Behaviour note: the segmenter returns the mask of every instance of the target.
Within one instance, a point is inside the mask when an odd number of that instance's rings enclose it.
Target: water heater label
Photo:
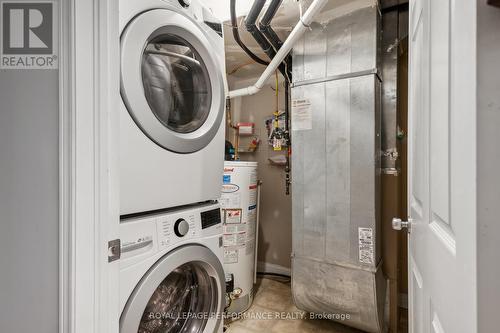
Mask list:
[[[373,228],[358,228],[359,242],[359,262],[366,264],[374,264],[374,253],[373,232]]]
[[[256,189],[257,188],[258,178],[257,174],[257,170],[256,168],[250,172],[249,179],[249,183],[251,186],[254,185]]]
[[[257,190],[250,190],[248,193],[248,200],[249,204],[255,204],[257,201]]]
[[[241,206],[241,198],[240,193],[222,193],[221,197],[219,201],[221,204],[222,208],[228,209],[232,208],[236,208]]]
[[[238,185],[234,184],[223,184],[222,189],[222,193],[232,193],[236,192],[241,188]]]
[[[224,262],[225,264],[238,263],[238,250],[236,249],[225,249],[224,252]]]
[[[240,224],[242,219],[242,209],[224,209],[224,222],[227,224]]]
[[[225,225],[223,229],[224,234],[228,234],[226,235],[232,234],[244,232],[248,231],[247,230],[247,225],[245,224],[233,224],[229,225]]]
[[[241,233],[224,234],[223,237],[223,243],[225,247],[241,247],[245,246],[246,242],[246,232],[239,232]]]

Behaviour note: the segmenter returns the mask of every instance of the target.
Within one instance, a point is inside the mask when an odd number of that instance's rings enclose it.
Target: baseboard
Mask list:
[[[260,272],[265,272],[270,273],[287,275],[291,275],[291,269],[283,266],[265,262],[260,262],[260,260],[257,264],[257,271]]]

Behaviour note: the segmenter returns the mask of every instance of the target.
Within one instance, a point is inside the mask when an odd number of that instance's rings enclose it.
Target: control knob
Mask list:
[[[184,236],[188,233],[189,229],[189,225],[187,221],[184,219],[181,218],[177,220],[174,225],[174,230],[175,234],[179,237],[183,237]]]

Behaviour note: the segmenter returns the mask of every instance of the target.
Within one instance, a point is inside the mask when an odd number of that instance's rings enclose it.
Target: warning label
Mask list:
[[[296,99],[292,101],[292,115],[291,120],[292,118],[292,130],[296,131],[303,130],[312,130],[312,110],[311,103],[309,99]]]
[[[374,251],[373,236],[373,232],[372,228],[358,228],[359,244],[359,262],[367,264],[374,264]]]
[[[247,231],[247,225],[245,224],[232,224],[230,225],[225,225],[224,228],[224,234],[230,235],[229,234],[245,232]]]
[[[242,219],[242,210],[240,209],[225,209],[224,212],[224,222],[227,224],[240,224]]]

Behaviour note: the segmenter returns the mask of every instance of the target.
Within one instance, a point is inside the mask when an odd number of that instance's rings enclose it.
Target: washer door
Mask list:
[[[121,94],[125,105],[135,122],[148,137],[163,148],[180,153],[189,153],[197,151],[208,145],[219,129],[223,117],[225,96],[222,74],[211,49],[211,44],[204,31],[193,21],[180,13],[167,9],[154,9],[141,14],[131,21],[124,31],[121,38]]]
[[[216,332],[222,323],[222,319],[225,283],[222,265],[213,252],[201,245],[189,245],[175,250],[161,258],[146,274],[135,288],[126,305],[121,315],[120,322],[120,333],[144,333],[163,332],[173,333],[188,332],[193,333]]]

